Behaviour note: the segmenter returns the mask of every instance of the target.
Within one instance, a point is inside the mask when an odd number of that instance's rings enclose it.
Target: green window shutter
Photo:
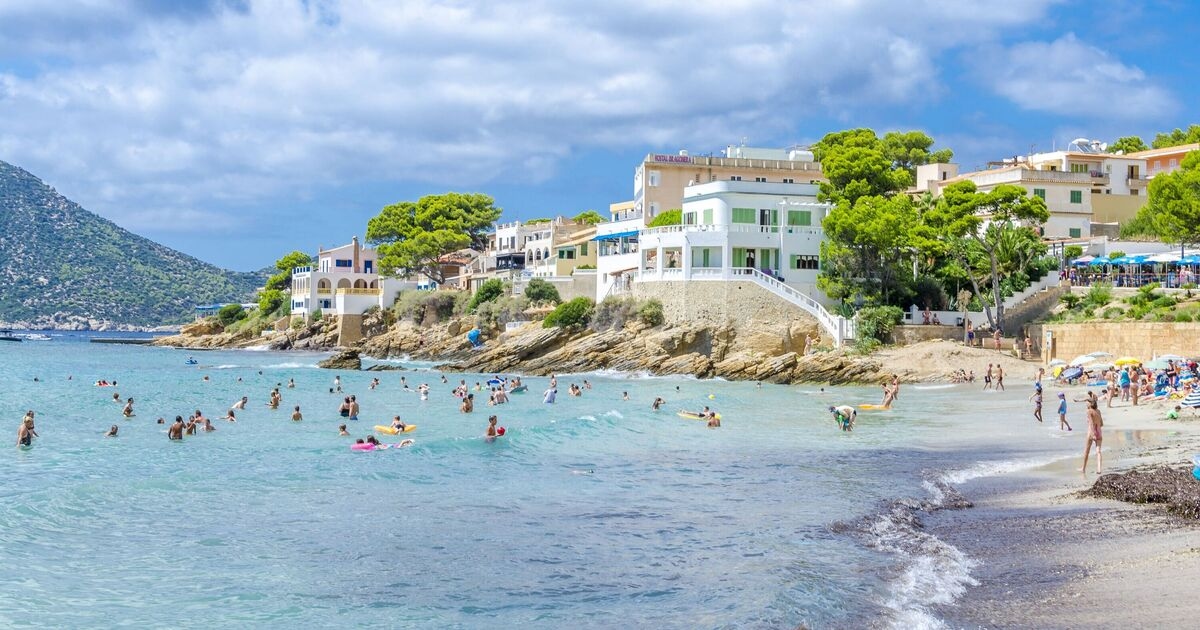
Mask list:
[[[788,226],[811,226],[812,222],[811,217],[811,211],[791,210],[788,213]]]
[[[1081,228],[1069,228],[1069,236],[1072,238],[1079,238],[1081,235]]]
[[[710,207],[709,209],[703,209],[703,224],[708,225],[713,224],[713,211]]]
[[[1082,203],[1082,191],[1072,190],[1070,193],[1070,203],[1077,204]]]
[[[771,209],[771,225],[775,226],[779,226],[779,214],[777,209]]]
[[[587,256],[588,254],[588,244],[587,242],[583,242],[580,246],[580,255],[583,256]]]
[[[1046,198],[1046,192],[1044,188],[1034,188],[1033,191],[1034,196],[1039,198],[1044,201]]]
[[[756,224],[756,211],[751,208],[732,208],[732,219],[733,223],[746,224]]]

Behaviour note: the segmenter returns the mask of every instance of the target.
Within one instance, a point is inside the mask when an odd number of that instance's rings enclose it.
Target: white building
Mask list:
[[[638,239],[639,231],[646,227],[647,223],[644,213],[636,209],[634,200],[609,205],[611,221],[596,226],[596,234],[593,238],[596,243],[596,299],[598,303],[609,295],[627,290],[639,267],[639,256]]]
[[[378,273],[378,256],[375,249],[361,245],[355,236],[351,243],[328,250],[323,249],[318,252],[316,265],[293,268],[291,295],[291,314],[296,317],[308,317],[313,311],[320,310],[326,315],[360,315],[371,306],[390,306],[401,289],[412,286],[411,282],[393,279],[383,280]]]
[[[829,204],[817,201],[818,185],[727,181],[718,181],[686,187],[682,225],[640,229],[634,263],[641,270],[636,281],[687,280],[699,277],[737,279],[750,275],[766,275],[824,304],[827,300],[816,286],[823,233],[821,223],[830,208]]]

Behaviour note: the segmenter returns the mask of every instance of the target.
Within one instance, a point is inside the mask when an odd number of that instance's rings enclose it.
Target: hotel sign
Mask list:
[[[692,163],[692,156],[669,154],[655,154],[651,157],[654,162],[674,163]]]

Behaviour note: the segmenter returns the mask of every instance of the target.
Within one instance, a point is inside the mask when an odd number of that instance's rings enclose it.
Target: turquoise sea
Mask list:
[[[450,390],[459,378],[482,383],[488,376],[450,374],[446,385],[430,364],[396,362],[407,371],[336,373],[314,367],[323,355],[253,351],[202,352],[86,343],[86,335],[64,334],[47,341],[0,343],[0,422],[10,441],[0,454],[5,475],[0,508],[0,626],[169,627],[658,628],[937,627],[929,607],[952,603],[970,581],[971,559],[920,530],[919,511],[937,509],[956,483],[1074,455],[1078,445],[1027,417],[1028,381],[1006,394],[979,393],[978,386],[904,386],[895,412],[861,413],[854,433],[838,431],[826,406],[878,402],[878,388],[826,388],[602,374],[560,375],[558,403],[542,404],[547,378],[529,378],[530,392],[490,409],[482,392],[474,414],[461,414]],[[358,454],[338,432],[340,394],[330,394],[335,374],[362,405],[361,421],[348,423],[355,438],[396,414],[418,425],[411,448]],[[155,420],[198,410],[214,420],[217,431],[171,443]],[[724,415],[722,429],[679,418],[674,411],[710,404]],[[38,438],[30,451],[14,447],[18,423],[27,409],[36,410]],[[489,412],[497,414],[508,435],[492,443],[482,439]],[[433,387],[428,402],[400,389],[400,377]],[[217,420],[243,394],[251,401],[236,423]],[[280,410],[267,409],[269,389],[290,380]],[[124,420],[112,394],[135,399],[136,417]],[[566,395],[567,384],[593,384],[578,398]],[[663,412],[650,411],[655,395],[668,400]],[[301,405],[304,422],[289,421],[292,406]],[[117,380],[117,388],[94,387],[98,379]],[[115,423],[119,437],[102,436]]]

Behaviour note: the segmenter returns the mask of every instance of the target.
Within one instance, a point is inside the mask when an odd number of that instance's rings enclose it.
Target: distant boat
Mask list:
[[[0,341],[20,342],[23,341],[21,337],[14,336],[11,329],[0,329]]]
[[[51,337],[47,335],[40,333],[27,333],[21,334],[14,335],[25,340],[34,341],[47,341],[51,339]]]

